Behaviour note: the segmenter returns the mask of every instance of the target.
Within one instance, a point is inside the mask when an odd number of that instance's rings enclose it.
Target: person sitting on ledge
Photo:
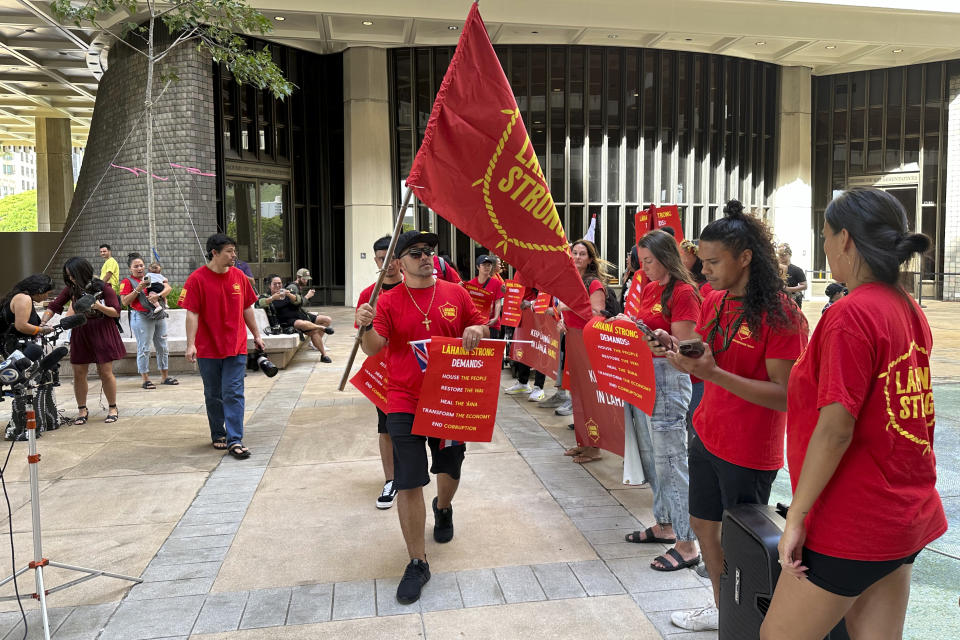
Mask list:
[[[326,363],[333,362],[326,352],[323,340],[323,334],[334,334],[334,329],[329,326],[330,318],[323,316],[318,316],[316,322],[312,321],[302,307],[304,300],[302,296],[284,288],[280,275],[271,275],[268,280],[269,286],[269,293],[261,294],[257,302],[256,306],[265,310],[268,316],[272,332],[283,331],[300,331],[310,339],[312,344],[321,354],[321,362]]]

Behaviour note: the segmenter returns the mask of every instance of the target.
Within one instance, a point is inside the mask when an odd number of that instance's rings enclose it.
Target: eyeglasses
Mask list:
[[[435,249],[429,248],[415,248],[417,249],[412,249],[404,254],[404,256],[410,256],[415,259],[419,259],[425,255],[429,257],[433,256],[437,253]]]

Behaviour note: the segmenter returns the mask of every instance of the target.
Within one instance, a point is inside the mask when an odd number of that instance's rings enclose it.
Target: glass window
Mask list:
[[[245,262],[259,263],[259,255],[256,240],[256,182],[226,181],[224,209],[226,234],[237,241],[237,255]]]
[[[589,87],[588,110],[588,125],[591,127],[598,127],[603,125],[603,109],[602,96],[604,83],[603,78],[603,50],[592,47],[589,52]]]
[[[619,131],[616,129],[609,129],[607,137],[607,144],[608,148],[607,157],[607,201],[618,202],[620,199],[620,146]]]
[[[834,76],[834,110],[846,110],[848,106],[848,92],[849,90],[848,77],[845,75]]]
[[[589,198],[589,202],[596,202],[602,200],[601,189],[604,165],[602,154],[603,137],[603,129],[593,128],[589,132],[589,162],[588,166]]]
[[[570,161],[569,179],[570,199],[571,202],[583,202],[584,196],[583,171],[584,151],[584,134],[582,129],[576,129],[571,128],[570,135],[570,149],[569,153]]]
[[[598,221],[598,225],[602,223],[604,228],[603,249],[603,254],[614,266],[614,271],[611,275],[619,277],[619,271],[621,262],[620,241],[620,206],[611,206],[606,208],[606,216],[601,215]],[[599,229],[597,234],[599,238]]]
[[[287,199],[287,185],[280,183],[260,183],[260,200],[259,207],[260,213],[261,263],[286,262],[290,261],[287,249],[287,217],[285,204]]]

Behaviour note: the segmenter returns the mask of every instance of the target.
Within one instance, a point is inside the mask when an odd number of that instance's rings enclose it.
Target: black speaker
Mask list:
[[[778,545],[785,521],[775,507],[756,504],[743,504],[725,510],[722,522],[722,546],[724,554],[723,572],[720,579],[719,614],[719,640],[745,640],[759,637],[759,630],[770,604],[780,571]],[[824,640],[850,640],[842,620]]]

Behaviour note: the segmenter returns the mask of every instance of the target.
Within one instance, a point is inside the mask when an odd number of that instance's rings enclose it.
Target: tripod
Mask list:
[[[28,436],[28,456],[32,522],[34,556],[32,561],[12,575],[0,582],[0,587],[14,580],[31,569],[35,571],[36,591],[31,597],[39,600],[45,640],[50,640],[50,633],[46,599],[48,594],[65,589],[85,581],[102,576],[110,577],[141,584],[142,579],[134,577],[111,573],[105,571],[58,563],[43,557],[40,512],[38,466],[41,456],[37,453],[36,438],[36,415],[34,409],[34,398],[29,379],[22,386],[26,399],[26,429]],[[55,567],[66,570],[88,574],[50,589],[44,588],[43,570],[45,566]],[[3,596],[0,600],[16,600],[19,596]]]

